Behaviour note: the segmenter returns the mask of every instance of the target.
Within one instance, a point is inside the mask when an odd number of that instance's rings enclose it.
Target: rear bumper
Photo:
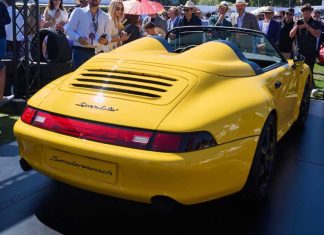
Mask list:
[[[19,144],[20,155],[35,169],[58,180],[74,186],[99,193],[131,200],[149,203],[154,196],[164,196],[169,197],[183,204],[194,204],[222,197],[239,191],[245,184],[257,144],[258,137],[252,137],[239,140],[207,149],[188,153],[163,153],[133,149],[94,142],[75,138],[40,129],[26,124],[19,120],[13,128]],[[112,179],[107,172],[101,169],[101,166],[108,167],[115,174]],[[60,165],[53,165],[49,159],[55,160]],[[98,172],[103,174],[93,177]]]

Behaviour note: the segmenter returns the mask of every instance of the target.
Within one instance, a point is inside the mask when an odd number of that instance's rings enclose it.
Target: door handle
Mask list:
[[[275,83],[275,89],[277,89],[281,87],[282,83],[283,82],[277,81]]]

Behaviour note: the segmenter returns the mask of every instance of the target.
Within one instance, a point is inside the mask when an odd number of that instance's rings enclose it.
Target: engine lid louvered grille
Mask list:
[[[146,102],[158,104],[165,104],[170,102],[178,96],[184,90],[189,86],[189,77],[196,78],[194,75],[186,72],[179,73],[182,77],[178,75],[178,71],[168,69],[158,70],[160,72],[152,72],[152,66],[150,71],[143,68],[143,73],[132,66],[132,68],[123,68],[119,67],[118,69],[111,67],[113,69],[99,69],[88,67],[80,70],[75,73],[73,77],[61,86],[61,90],[71,91],[80,93],[95,94],[99,93],[104,96],[106,96],[131,100],[142,102]],[[108,67],[106,65],[101,67]],[[197,81],[195,78],[193,81]]]
[[[150,73],[142,72],[131,71],[123,70],[118,70],[120,71],[115,70],[99,69],[87,69],[87,71],[92,72],[99,72],[112,73],[122,75],[128,74],[129,75],[139,75],[139,76],[155,78],[172,81],[176,81],[176,79],[162,75],[158,75]]]
[[[126,86],[132,87],[145,89],[158,91],[163,92],[164,92],[167,90],[154,87],[142,85],[140,85],[129,83],[118,82],[106,80],[88,79],[77,79],[78,81],[83,82],[99,83],[115,85]],[[93,86],[95,90],[96,89],[100,89],[100,86]],[[78,84],[71,84],[76,86],[80,84]]]
[[[160,97],[160,96],[148,93],[141,92],[129,90],[114,88],[98,86],[85,85],[79,84],[73,84],[73,86],[86,88],[99,90],[101,91],[105,90],[106,91],[111,91],[125,93],[137,95],[151,97]]]
[[[110,74],[101,74],[87,73],[83,73],[80,75],[87,77],[93,77],[110,78],[117,79],[127,81],[133,81],[137,82],[148,83],[165,86],[171,86],[171,84],[157,81],[141,79],[133,77],[123,77]],[[102,80],[97,80],[97,82],[100,82]]]

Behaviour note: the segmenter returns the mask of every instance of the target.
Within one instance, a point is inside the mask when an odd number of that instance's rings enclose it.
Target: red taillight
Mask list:
[[[152,150],[156,151],[165,152],[179,152],[180,148],[181,150],[181,145],[183,138],[184,137],[180,134],[176,134],[160,133],[156,133],[152,146]]]
[[[31,124],[32,121],[34,116],[37,111],[37,110],[28,106],[24,109],[22,116],[21,117],[22,121],[24,121],[26,123]]]
[[[150,150],[162,152],[187,152],[207,148],[217,144],[211,134],[207,132],[179,133],[174,133],[158,132],[111,125],[96,123],[58,115],[42,111],[38,111],[32,108],[27,107],[22,117],[23,121],[37,127],[51,131],[79,138],[116,145],[133,148]]]
[[[217,145],[213,137],[210,133],[202,131],[203,132],[181,133],[171,133],[157,132],[154,138],[152,146],[152,151],[167,152],[187,152],[202,149]]]
[[[72,118],[64,117],[41,111],[39,111],[35,117],[32,124],[38,127],[67,135],[90,140],[123,146],[137,148],[141,149],[145,149],[150,140],[151,136],[153,135],[153,131],[146,131],[102,124],[94,123],[89,122]]]

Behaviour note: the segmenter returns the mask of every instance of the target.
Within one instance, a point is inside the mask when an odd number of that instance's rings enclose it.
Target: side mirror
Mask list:
[[[295,66],[298,66],[303,64],[305,60],[305,58],[302,54],[301,55],[297,49],[294,53],[293,61]]]

